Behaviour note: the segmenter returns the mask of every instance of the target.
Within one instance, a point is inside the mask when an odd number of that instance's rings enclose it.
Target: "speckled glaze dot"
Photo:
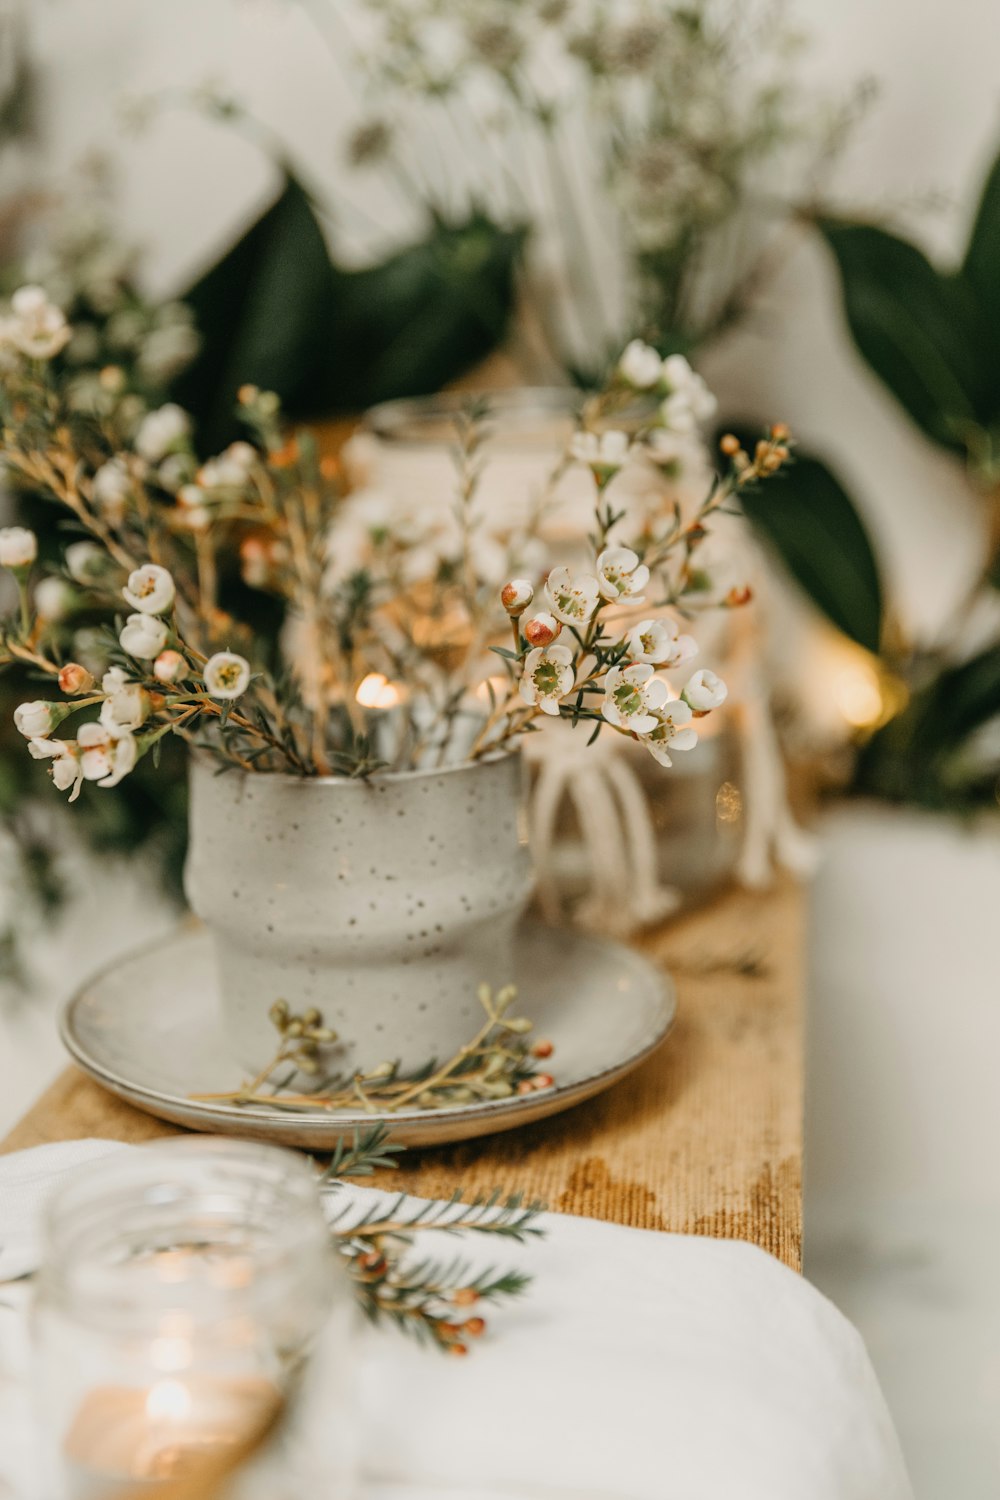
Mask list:
[[[331,1060],[342,1066],[373,1066],[391,1056],[411,1067],[451,1053],[469,1037],[479,983],[501,986],[512,978],[515,931],[531,892],[531,873],[522,808],[520,756],[513,754],[472,765],[359,780],[230,772],[218,777],[216,763],[195,757],[191,771],[191,837],[184,882],[191,907],[212,929],[227,1033],[237,1060],[255,1070],[272,1054],[276,1039],[267,1011],[281,997],[296,1011],[315,1004],[343,1041]]]

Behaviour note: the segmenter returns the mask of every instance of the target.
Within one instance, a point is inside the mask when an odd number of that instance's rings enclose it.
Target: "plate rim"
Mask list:
[[[625,955],[631,964],[646,971],[660,1013],[650,1040],[606,1067],[543,1092],[451,1106],[435,1110],[409,1109],[392,1113],[300,1112],[195,1100],[135,1082],[97,1060],[73,1034],[74,1013],[92,989],[130,963],[176,944],[179,939],[195,940],[208,933],[207,925],[187,918],[165,935],[135,946],[99,968],[70,994],[59,1010],[58,1037],[75,1063],[87,1074],[114,1093],[163,1120],[163,1107],[182,1109],[218,1126],[239,1121],[284,1135],[312,1129],[333,1139],[355,1130],[382,1123],[391,1129],[423,1128],[444,1134],[448,1121],[478,1123],[488,1127],[481,1134],[517,1125],[520,1114],[532,1119],[558,1112],[605,1090],[646,1061],[663,1044],[676,1022],[677,998],[673,977],[632,946],[613,937],[529,919],[523,924],[534,932],[546,932],[563,939],[570,938]]]

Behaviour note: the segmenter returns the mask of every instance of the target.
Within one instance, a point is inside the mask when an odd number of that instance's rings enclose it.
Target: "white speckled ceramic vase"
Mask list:
[[[191,772],[190,846],[185,876],[188,900],[213,933],[226,1031],[239,1062],[259,1069],[273,1053],[277,1036],[267,1016],[275,999],[285,999],[295,1013],[315,1005],[342,1040],[337,1058],[346,1066],[370,1067],[392,1057],[411,1067],[451,1053],[475,1032],[481,1013],[475,990],[484,980],[497,988],[513,978],[515,930],[531,892],[531,870],[522,815],[520,755],[513,754],[474,764],[361,779],[318,778],[217,771],[216,762],[195,757]]]

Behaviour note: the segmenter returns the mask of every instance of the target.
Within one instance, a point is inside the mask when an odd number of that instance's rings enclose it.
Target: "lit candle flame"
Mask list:
[[[192,1401],[190,1390],[181,1382],[170,1378],[158,1382],[150,1388],[145,1401],[146,1416],[155,1421],[183,1422],[191,1415]]]
[[[361,705],[368,708],[387,709],[398,706],[401,701],[402,695],[399,687],[380,673],[374,672],[364,677],[356,692],[356,701]]]

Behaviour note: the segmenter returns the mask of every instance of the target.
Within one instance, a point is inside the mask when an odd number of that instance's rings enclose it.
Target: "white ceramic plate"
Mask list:
[[[207,931],[189,927],[116,963],[93,979],[67,1003],[61,1022],[61,1037],[77,1063],[103,1086],[148,1113],[190,1128],[317,1149],[331,1149],[339,1137],[384,1118],[395,1140],[413,1146],[441,1144],[512,1129],[563,1110],[608,1088],[649,1056],[665,1038],[675,1016],[675,999],[671,982],[636,952],[613,941],[526,923],[519,944],[521,970],[519,1009],[535,1021],[535,1035],[551,1039],[555,1048],[550,1066],[557,1086],[544,1092],[436,1110],[408,1109],[383,1117],[358,1111],[301,1112],[193,1101],[190,1094],[237,1089],[246,1075],[230,1055],[217,1021],[216,978]]]

